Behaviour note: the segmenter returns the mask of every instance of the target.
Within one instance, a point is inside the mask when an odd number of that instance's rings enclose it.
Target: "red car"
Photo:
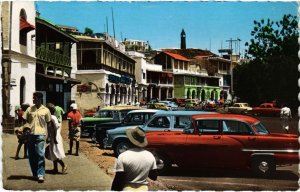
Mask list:
[[[158,166],[163,171],[167,171],[173,163],[180,167],[193,169],[202,168],[224,168],[243,169],[248,168],[253,170],[258,175],[266,176],[274,173],[276,169],[276,165],[299,164],[298,149],[299,149],[298,136],[293,134],[271,133],[255,118],[248,116],[229,114],[200,114],[192,116],[192,122],[193,126],[181,132],[168,132],[164,131],[147,133],[148,144],[147,148],[154,153],[157,158]]]
[[[268,116],[280,116],[280,113],[281,109],[276,106],[272,103],[264,103],[262,104],[258,107],[254,107],[251,112],[251,114],[255,115],[259,116],[257,115]]]

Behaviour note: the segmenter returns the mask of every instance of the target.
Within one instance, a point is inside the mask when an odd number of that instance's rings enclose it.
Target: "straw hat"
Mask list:
[[[144,130],[140,129],[142,128],[137,127],[135,128],[130,128],[126,129],[126,134],[130,141],[135,145],[139,147],[143,147],[147,146],[148,143],[147,140]]]

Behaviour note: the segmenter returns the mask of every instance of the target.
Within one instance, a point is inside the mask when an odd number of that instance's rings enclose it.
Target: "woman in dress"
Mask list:
[[[48,143],[49,141],[49,153],[47,159],[53,161],[54,169],[51,171],[55,174],[59,173],[58,172],[58,163],[61,165],[62,169],[62,173],[66,173],[67,168],[68,166],[64,163],[62,159],[66,156],[65,155],[63,144],[63,140],[61,134],[61,124],[58,120],[56,116],[54,115],[55,111],[55,106],[50,104],[47,105],[51,113],[51,125],[48,130],[47,141]]]

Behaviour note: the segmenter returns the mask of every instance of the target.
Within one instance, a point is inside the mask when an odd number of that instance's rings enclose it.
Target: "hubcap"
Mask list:
[[[268,162],[262,161],[264,162],[260,162],[259,167],[258,165],[259,170],[263,172],[264,173],[268,171],[269,170],[269,166]]]

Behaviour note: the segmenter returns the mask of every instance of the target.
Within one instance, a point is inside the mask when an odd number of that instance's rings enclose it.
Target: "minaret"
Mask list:
[[[184,29],[182,29],[181,36],[181,49],[186,49],[186,35],[184,31]]]

